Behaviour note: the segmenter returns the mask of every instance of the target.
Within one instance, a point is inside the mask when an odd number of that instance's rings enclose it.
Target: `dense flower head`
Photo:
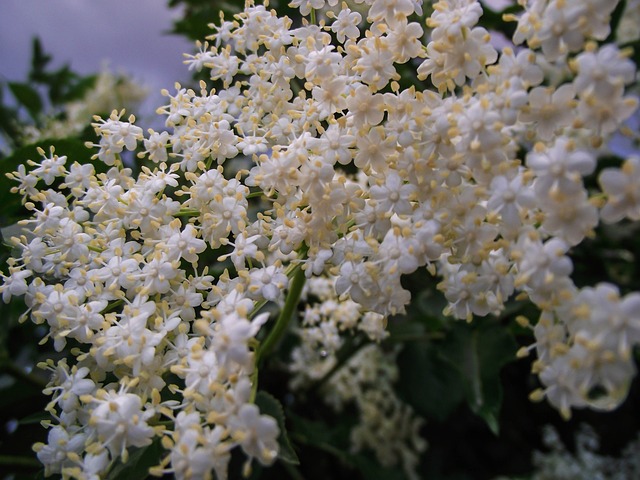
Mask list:
[[[410,476],[425,445],[416,436],[421,422],[410,408],[390,393],[396,372],[384,369],[394,356],[380,349],[388,317],[404,313],[412,295],[403,287],[402,278],[422,268],[439,278],[450,317],[467,320],[501,312],[514,293],[530,299],[543,313],[533,329],[543,396],[566,415],[575,405],[611,408],[623,399],[634,369],[628,353],[639,341],[636,293],[622,297],[613,285],[577,288],[571,279],[570,248],[593,234],[599,221],[638,220],[638,158],[604,170],[598,176],[602,192],[588,191],[583,180],[594,172],[604,143],[636,109],[638,101],[625,91],[635,77],[635,66],[615,45],[585,46],[589,39],[604,40],[608,34],[608,18],[617,2],[530,0],[518,21],[514,43],[528,43],[528,49],[496,51],[480,21],[483,6],[475,0],[440,0],[425,24],[413,20],[423,13],[419,1],[370,0],[352,11],[346,3],[322,22],[297,25],[264,6],[248,2],[243,12],[221,23],[186,63],[208,74],[219,90],[200,84],[200,92],[177,85],[161,109],[167,131],[146,133],[121,111],[92,123],[99,138],[94,159],[109,166],[103,174],[52,151],[11,175],[32,217],[22,223],[29,232],[11,239],[17,252],[0,288],[5,301],[24,294],[32,321],[45,325],[58,352],[73,341],[73,354],[50,380],[51,410],[59,420],[37,453],[49,472],[75,478],[107,467],[107,463],[160,437],[169,454],[154,472],[174,474],[178,478],[224,477],[233,447],[266,466],[277,460],[279,424],[255,405],[258,363],[272,345],[264,330],[277,331],[262,309],[267,303],[286,310],[306,277],[317,302],[308,300],[298,333],[301,344],[291,355],[292,386],[301,388],[332,370],[344,332],[361,332],[373,342],[332,379],[325,398],[337,410],[353,398],[363,421],[352,434],[353,449],[371,448],[385,465],[400,464]],[[134,177],[121,156],[135,150],[151,162]],[[306,0],[291,2],[305,16],[337,1]],[[573,74],[558,84],[544,79],[548,61]],[[378,390],[365,388],[371,364],[383,370],[384,385]],[[416,66],[414,86],[400,88],[399,65]],[[383,412],[392,412],[393,423],[376,424]]]

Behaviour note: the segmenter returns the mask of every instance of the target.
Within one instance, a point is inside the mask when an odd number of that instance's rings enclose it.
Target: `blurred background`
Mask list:
[[[66,64],[74,71],[82,75],[94,74],[105,68],[115,73],[127,73],[138,83],[147,87],[149,95],[140,112],[150,116],[163,100],[159,92],[163,88],[172,89],[175,81],[183,82],[190,79],[190,73],[182,63],[182,54],[193,50],[193,44],[182,35],[172,34],[173,22],[182,16],[183,8],[170,8],[165,0],[55,0],[51,1],[33,0],[2,0],[0,7],[0,81],[22,81],[27,75],[31,65],[32,43],[34,36],[39,38],[45,51],[52,56],[51,66],[58,68]]]

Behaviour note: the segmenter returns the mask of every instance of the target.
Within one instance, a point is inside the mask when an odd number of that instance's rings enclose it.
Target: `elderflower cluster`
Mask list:
[[[363,312],[361,307],[351,299],[340,300],[333,289],[334,278],[316,277],[309,280],[307,292],[309,302],[301,316],[301,321],[297,333],[301,340],[300,345],[293,349],[289,369],[292,374],[290,385],[294,391],[320,386],[320,392],[326,402],[338,413],[354,403],[358,413],[358,424],[351,432],[351,448],[354,453],[367,449],[374,451],[381,464],[388,467],[399,465],[410,480],[419,478],[416,469],[419,463],[420,453],[426,449],[426,443],[418,434],[424,422],[415,415],[411,407],[400,400],[392,387],[399,377],[395,359],[398,350],[384,351],[379,342],[388,336],[384,316],[371,312]],[[347,335],[362,331],[371,343],[351,345]],[[354,354],[343,364],[340,360],[340,353],[344,348],[356,350]]]
[[[98,112],[109,112],[115,109],[125,108],[129,110],[137,108],[145,99],[148,94],[148,89],[134,81],[130,76],[121,73],[115,74],[105,68],[96,76],[94,85],[85,93],[81,99],[70,101],[61,106],[62,115],[51,116],[44,119],[44,125],[40,128],[29,126],[25,128],[25,141],[29,143],[35,143],[44,139],[63,138],[81,133],[87,126],[94,114]]]
[[[638,101],[626,91],[637,75],[628,52],[612,44],[593,44],[607,36],[614,1],[533,0],[519,18],[514,42],[529,46],[497,52],[479,22],[483,8],[476,0],[439,0],[425,23],[420,0],[364,0],[355,12],[346,4],[317,25],[305,19],[300,26],[251,0],[233,20],[223,20],[186,64],[209,73],[215,89],[202,82],[198,91],[177,86],[160,112],[168,131],[146,133],[121,111],[95,121],[97,169],[51,151],[12,175],[32,217],[23,223],[27,231],[12,240],[16,251],[0,287],[4,301],[24,295],[31,321],[46,326],[56,351],[69,350],[69,363],[56,366],[50,385],[52,422],[48,443],[36,447],[47,472],[75,478],[95,478],[131,449],[160,441],[167,454],[153,473],[172,473],[178,478],[225,478],[232,448],[240,447],[249,459],[269,465],[278,457],[278,424],[254,405],[259,365],[282,336],[306,278],[334,278],[326,297],[306,311],[293,370],[320,379],[304,355],[313,350],[329,357],[341,345],[341,331],[361,331],[373,340],[384,339],[386,318],[404,312],[412,297],[400,280],[421,268],[440,278],[449,316],[464,319],[500,313],[513,295],[532,300],[543,312],[533,330],[543,395],[567,416],[573,406],[613,407],[622,400],[635,369],[629,352],[640,340],[637,292],[622,296],[612,284],[578,289],[571,279],[570,248],[593,234],[598,223],[639,216],[637,160],[600,173],[601,192],[587,191],[583,178],[593,173],[607,140],[636,109]],[[385,464],[398,463],[379,448],[382,439],[369,433],[389,400],[367,390],[355,399],[363,410],[363,425],[354,434],[354,448],[373,448]],[[402,403],[390,407],[408,426],[399,443],[414,439],[416,421]],[[122,161],[123,154],[135,151],[145,164],[137,176]],[[326,6],[323,0],[294,1],[304,15]],[[268,303],[282,307],[277,321],[260,311]],[[373,349],[365,361],[379,362],[380,352]],[[399,460],[411,472],[415,457]],[[352,368],[364,370],[365,356]]]
[[[533,462],[535,469],[532,476],[532,480],[543,480],[551,478],[559,480],[581,480],[587,478],[595,480],[631,480],[640,476],[640,463],[638,455],[640,448],[640,439],[636,438],[627,444],[618,457],[609,456],[600,453],[601,442],[594,430],[588,424],[581,424],[575,437],[575,448],[570,452],[554,428],[549,425],[545,426],[543,433],[543,441],[547,451],[543,452],[537,451],[533,453]],[[508,480],[504,476],[494,480]]]
[[[341,368],[329,379],[323,389],[326,393],[326,401],[338,412],[354,402],[358,413],[358,424],[352,429],[350,438],[352,451],[356,453],[364,449],[372,450],[381,464],[386,467],[393,467],[399,465],[410,480],[416,480],[420,478],[417,472],[421,454],[427,447],[426,441],[420,437],[420,430],[424,423],[413,411],[411,407],[400,400],[394,391],[393,386],[398,376],[398,369],[395,363],[396,352],[384,352],[374,343],[362,348]]]

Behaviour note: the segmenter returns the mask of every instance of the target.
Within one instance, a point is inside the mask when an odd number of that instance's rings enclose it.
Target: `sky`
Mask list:
[[[0,0],[0,79],[11,81],[24,81],[29,69],[33,36],[39,36],[45,51],[53,56],[52,64],[56,67],[69,64],[73,70],[81,74],[97,73],[106,62],[112,71],[125,71],[149,88],[150,96],[145,109],[152,112],[164,102],[159,90],[166,88],[171,91],[176,80],[186,82],[191,78],[187,68],[183,63],[183,52],[192,52],[195,48],[185,37],[168,34],[172,26],[172,18],[180,16],[179,10],[167,8],[167,0]]]

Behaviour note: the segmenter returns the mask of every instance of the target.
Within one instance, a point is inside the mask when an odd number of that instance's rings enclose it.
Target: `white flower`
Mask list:
[[[412,213],[412,207],[411,202],[412,196],[416,189],[414,185],[407,183],[403,184],[400,176],[394,172],[389,172],[385,177],[384,182],[377,182],[370,187],[370,198],[375,207],[376,211],[383,213],[394,213],[400,215]]]
[[[24,270],[10,269],[10,275],[8,276],[1,274],[2,278],[2,285],[0,285],[0,291],[2,294],[2,298],[5,303],[10,303],[12,296],[23,296],[28,290],[26,279],[32,276],[33,272],[27,269]]]
[[[358,12],[354,12],[347,8],[342,8],[337,17],[333,17],[334,19],[331,25],[331,30],[335,33],[337,38],[340,43],[344,43],[347,38],[352,39],[356,39],[361,35],[358,26],[362,20],[361,16]]]
[[[142,405],[142,401],[138,395],[121,391],[110,390],[99,392],[91,403],[95,405],[92,409],[90,422],[98,436],[98,441],[104,445],[113,455],[124,455],[128,446],[141,447],[151,444],[155,431],[147,422],[155,413],[152,409]]]
[[[56,367],[51,381],[43,393],[47,395],[53,395],[51,404],[58,404],[63,412],[70,412],[79,407],[79,398],[84,395],[89,395],[95,392],[96,388],[95,384],[90,378],[86,378],[90,372],[89,368],[85,367],[78,368],[74,365],[70,370],[65,360],[61,360]]]
[[[197,229],[191,224],[187,224],[183,230],[174,230],[169,228],[163,229],[166,233],[163,237],[168,237],[164,244],[167,254],[167,260],[178,260],[182,258],[191,263],[197,263],[199,254],[203,252],[206,248],[206,243],[201,239],[197,237]]]
[[[76,196],[81,196],[85,189],[89,187],[95,172],[94,166],[91,164],[80,164],[75,162],[69,167],[69,172],[65,178],[64,183],[64,187],[71,189]]]
[[[538,240],[534,240],[524,235],[519,240],[519,244],[512,254],[517,251],[517,266],[518,274],[516,278],[516,287],[525,284],[534,290],[552,288],[569,275],[573,269],[573,265],[570,259],[565,255],[569,248],[568,244],[561,239],[553,238],[544,243]]]
[[[640,220],[640,158],[636,157],[631,157],[624,162],[621,169],[611,167],[603,169],[598,178],[599,183],[603,191],[607,196],[607,202],[600,212],[603,221],[610,223],[616,222],[626,217],[632,220]]]
[[[347,105],[345,92],[347,83],[347,76],[338,75],[322,82],[322,86],[314,86],[312,90],[312,97],[317,103],[317,107],[319,111],[319,115],[323,118],[329,117],[330,115],[345,109]]]
[[[592,93],[601,98],[610,98],[616,96],[616,92],[628,84],[632,83],[635,79],[636,68],[634,63],[621,52],[615,44],[606,44],[596,52],[583,52],[576,57],[575,63],[579,72],[574,81],[574,85],[579,94]]]
[[[586,192],[583,191],[578,194],[556,200],[552,199],[547,199],[540,202],[541,208],[545,215],[542,225],[542,229],[559,238],[563,239],[572,246],[578,244],[588,235],[592,234],[598,222],[598,213],[597,208],[588,201]]]
[[[248,372],[252,370],[252,365],[253,355],[248,346],[249,340],[255,337],[261,326],[269,319],[269,313],[264,313],[257,316],[251,321],[236,314],[225,315],[215,323],[214,331],[212,334],[212,345],[218,358],[219,363],[227,368],[232,369],[232,362],[245,368]]]
[[[187,427],[176,428],[176,442],[170,453],[171,469],[177,479],[206,478],[214,469],[217,478],[223,479],[227,477],[228,463],[231,457],[230,453],[231,443],[224,441],[225,434],[223,427],[217,426],[212,429],[208,428],[203,428],[198,425],[194,425]],[[178,417],[183,416],[185,412],[179,412]]]
[[[289,283],[287,276],[283,272],[283,268],[273,265],[262,268],[255,268],[249,271],[249,284],[247,290],[250,297],[254,299],[263,299],[271,301],[276,301],[281,298]]]
[[[167,161],[168,155],[166,150],[169,142],[169,135],[167,131],[157,132],[150,130],[148,138],[144,139],[144,146],[146,151],[149,155],[149,159],[156,163],[164,162]]]
[[[347,106],[349,111],[348,115],[352,120],[354,126],[359,127],[365,124],[373,126],[379,124],[382,120],[384,116],[384,97],[380,94],[372,94],[369,88],[364,85],[359,85],[352,90],[347,98]]]
[[[145,264],[142,268],[139,277],[143,280],[142,289],[145,294],[166,293],[170,290],[171,284],[171,280],[179,276],[178,262],[163,256],[157,256]]]
[[[372,37],[363,39],[358,42],[358,46],[360,50],[359,58],[353,68],[359,75],[362,82],[368,85],[374,91],[380,90],[389,83],[390,80],[397,80],[401,79],[394,66],[394,58],[397,53],[392,52],[387,38],[383,37]]]
[[[60,473],[62,469],[74,465],[69,458],[68,454],[79,454],[82,450],[87,439],[87,435],[81,432],[73,431],[69,431],[61,426],[54,426],[49,431],[46,444],[39,443],[34,446],[39,460],[44,464],[46,475],[50,475],[54,473]]]
[[[126,123],[119,119],[124,115],[124,111],[118,113],[115,109],[107,120],[95,117],[97,123],[92,123],[96,133],[100,137],[99,144],[100,149],[98,154],[94,156],[98,158],[108,165],[114,165],[116,159],[116,155],[122,152],[125,148],[130,151],[136,150],[137,142],[143,140],[143,132],[141,128],[134,125],[135,117],[131,115]]]
[[[548,140],[553,138],[555,132],[570,125],[574,118],[575,96],[575,89],[573,85],[566,84],[556,89],[552,87],[536,87],[529,92],[529,103],[521,109],[519,120],[523,122],[536,122],[535,134],[539,139]]]
[[[153,331],[147,328],[147,321],[151,315],[155,313],[156,306],[154,302],[150,301],[144,296],[137,296],[132,303],[124,308],[119,320],[93,340],[95,347],[93,353],[98,366],[106,371],[111,371],[119,365],[124,365],[130,370],[132,375],[137,376],[154,362],[157,347],[166,335],[167,331]]]
[[[237,439],[245,453],[251,458],[256,458],[264,465],[269,465],[275,461],[278,451],[278,444],[277,439],[280,432],[276,420],[269,416],[265,415],[260,415],[258,407],[253,404],[245,404],[240,407],[237,415],[228,420],[232,438]]]
[[[582,177],[588,175],[594,171],[596,163],[594,156],[589,151],[576,149],[575,143],[565,137],[558,137],[553,145],[547,149],[540,145],[527,155],[526,164],[537,176],[534,185],[535,193],[542,197],[566,198],[577,194],[583,190]]]
[[[194,391],[199,393],[206,398],[212,395],[214,388],[218,383],[219,378],[218,376],[220,365],[215,351],[211,350],[202,350],[197,343],[190,349],[186,359],[186,365],[175,370],[179,374],[185,378],[185,385],[188,391]]]
[[[511,179],[501,176],[497,176],[492,179],[490,189],[492,193],[487,203],[487,207],[490,211],[500,213],[502,222],[507,232],[516,232],[523,222],[523,218],[526,214],[527,210],[535,205],[535,198],[531,186],[522,184],[524,178],[520,174]]]
[[[379,22],[383,21],[393,27],[397,21],[410,16],[416,9],[416,4],[411,0],[373,0],[369,10],[367,20],[373,22]]]
[[[315,50],[310,52],[306,60],[305,75],[306,79],[313,82],[323,83],[335,77],[338,67],[342,59],[341,55],[335,52],[333,52],[334,48],[333,46],[324,46],[319,50]]]

